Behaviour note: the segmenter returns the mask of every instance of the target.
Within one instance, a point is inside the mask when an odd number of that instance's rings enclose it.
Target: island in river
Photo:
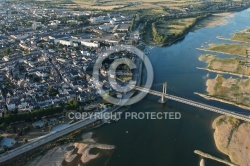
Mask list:
[[[203,94],[195,93],[208,99],[216,100],[231,104],[238,106],[242,108],[249,109],[250,107],[250,77],[249,79],[250,73],[250,64],[249,55],[250,45],[246,43],[232,43],[230,44],[210,44],[208,49],[201,49],[206,51],[219,53],[231,55],[235,57],[229,58],[220,58],[216,56],[211,54],[201,55],[198,59],[207,63],[207,68],[197,68],[200,69],[207,70],[211,72],[219,73],[215,78],[206,80],[207,92],[209,94]],[[250,30],[246,30],[240,33],[242,40],[243,39],[247,39],[249,34],[247,32]],[[240,78],[232,78],[234,77],[226,78],[222,74],[227,74],[236,76],[240,76]],[[233,37],[240,34],[239,33],[233,34]],[[245,76],[247,78],[241,78]]]
[[[221,58],[211,54],[201,55],[199,59],[207,64],[206,68],[197,68],[199,69],[206,70],[212,72],[218,73],[216,77],[211,79],[206,79],[207,94],[195,93],[207,99],[215,100],[230,104],[246,109],[250,109],[250,68],[249,51],[250,45],[247,43],[250,42],[249,34],[249,30],[245,30],[239,33],[235,33],[232,38],[222,40],[226,40],[237,41],[237,43],[223,44],[210,44],[208,48],[202,50],[209,52],[213,52],[225,54],[233,56],[228,58]],[[222,152],[230,157],[231,161],[241,166],[250,166],[250,155],[249,151],[250,145],[250,124],[231,117],[221,116],[213,121],[214,136],[215,142],[218,149]],[[227,77],[222,74],[232,75],[231,77]]]
[[[250,166],[250,152],[249,154],[250,146],[250,124],[241,121],[233,118],[224,116],[219,116],[213,123],[213,129],[215,130],[214,135],[215,142],[218,149],[222,152],[230,157],[231,161],[241,166]]]
[[[208,94],[203,94],[195,93],[205,98],[219,101],[235,105],[245,109],[249,109],[250,107],[250,77],[249,79],[250,73],[250,67],[245,63],[249,63],[246,59],[232,58],[219,58],[214,55],[206,54],[208,55],[201,55],[199,59],[200,61],[204,61],[208,64],[206,68],[197,68],[200,69],[207,70],[213,72],[220,73],[216,77],[212,79],[208,79],[206,82],[207,89],[206,90]],[[221,74],[228,74],[242,77],[246,78],[234,78],[232,77],[226,78]]]

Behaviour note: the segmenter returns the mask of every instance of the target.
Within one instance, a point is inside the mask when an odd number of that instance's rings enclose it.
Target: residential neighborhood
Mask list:
[[[139,33],[131,32],[132,19],[136,16],[117,13],[110,13],[101,15],[91,11],[77,11],[69,9],[47,8],[37,5],[32,5],[24,3],[16,3],[1,1],[0,6],[0,88],[0,130],[5,139],[11,139],[15,138],[15,143],[6,145],[0,142],[0,153],[14,146],[19,146],[23,139],[31,140],[49,132],[57,125],[66,125],[72,121],[65,116],[70,111],[99,111],[105,107],[105,102],[101,97],[96,86],[94,84],[93,71],[93,67],[97,59],[108,50],[116,49],[115,46],[119,44],[130,44],[138,42],[139,38]],[[117,54],[110,57],[104,66],[100,66],[103,74],[101,79],[107,92],[119,97],[121,94],[112,92],[111,85],[107,82],[108,64],[121,55]],[[129,69],[120,69],[120,72],[124,72],[129,73]],[[34,132],[40,133],[35,136],[30,136]],[[128,56],[135,61],[135,56]],[[126,55],[128,53],[123,53],[122,56]],[[55,119],[52,123],[50,119]],[[19,126],[24,126],[24,130]]]
[[[96,16],[91,12],[77,12],[67,9],[48,9],[37,6],[31,6],[26,4],[2,3],[0,7],[1,21],[2,26],[0,39],[1,43],[0,80],[1,81],[0,106],[1,116],[5,111],[9,112],[17,109],[18,112],[27,111],[31,111],[36,108],[43,108],[53,106],[57,106],[69,99],[73,99],[79,101],[86,101],[89,97],[95,98],[96,93],[93,85],[91,82],[91,67],[95,61],[99,52],[112,46],[119,43],[128,43],[137,39],[130,36],[129,29],[133,15],[123,15],[119,13],[110,13],[106,15]]]

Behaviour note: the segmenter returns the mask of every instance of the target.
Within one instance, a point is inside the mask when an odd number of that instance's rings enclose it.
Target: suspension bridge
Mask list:
[[[237,113],[234,112],[229,110],[223,109],[205,104],[200,102],[198,102],[188,99],[180,97],[173,95],[167,94],[167,83],[164,83],[163,86],[162,92],[157,91],[141,87],[137,86],[135,87],[135,91],[136,90],[154,95],[160,97],[159,103],[165,103],[166,101],[166,99],[172,100],[177,102],[189,105],[206,110],[220,114],[235,118],[245,121],[250,122],[250,116],[245,115]]]

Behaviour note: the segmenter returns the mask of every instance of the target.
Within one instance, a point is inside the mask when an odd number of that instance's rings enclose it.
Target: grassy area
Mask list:
[[[249,50],[249,46],[245,45],[233,44],[211,44],[209,49],[208,50],[216,52],[228,54],[240,56],[246,56],[246,52],[248,48]]]
[[[201,55],[199,58],[200,61],[205,61],[208,65],[207,64],[207,69],[212,70],[224,72],[229,73],[233,73],[242,75],[246,76],[250,76],[250,66],[249,68],[246,64],[246,59],[231,58],[227,58],[221,59],[223,58],[217,58],[216,56],[208,54],[209,55]]]
[[[183,32],[187,27],[191,26],[195,23],[196,19],[197,18],[185,18],[187,19],[183,19],[173,20],[168,22],[162,21],[157,24],[157,29],[160,34],[173,35],[177,35]]]
[[[250,32],[240,32],[242,33],[237,33],[230,39],[243,42],[250,42]]]
[[[196,24],[196,23],[204,18],[205,18],[209,15],[199,15],[195,17],[191,17],[176,19],[162,19],[160,18],[156,20],[152,21],[151,26],[150,28],[147,24],[148,27],[144,28],[147,31],[146,34],[151,34],[146,36],[150,36],[152,35],[153,41],[157,44],[165,45],[174,43],[175,42],[183,38]],[[145,38],[145,33],[144,35],[144,40]]]
[[[185,19],[179,19],[168,21],[160,21],[156,23],[154,23],[153,27],[153,31],[154,41],[159,44],[165,44],[168,42],[170,42],[178,38],[182,37],[182,35],[186,33],[187,29],[192,26],[196,22],[196,18],[187,18]]]
[[[164,1],[160,0],[143,0],[136,3],[132,0],[128,0],[124,1],[116,0],[111,1],[109,0],[72,0],[73,2],[77,4],[81,7],[83,8],[96,9],[108,10],[117,9],[118,11],[137,10],[143,9],[151,10],[155,10],[161,13],[164,13],[164,7],[167,7],[174,10],[174,9],[179,10],[183,10],[183,8],[187,5],[194,5],[201,4],[200,2],[196,2],[191,0],[185,0],[187,1],[181,0],[182,1],[176,0],[168,0]]]
[[[250,92],[249,94],[250,86],[250,78],[248,79],[237,79],[230,77],[232,78],[225,78],[221,75],[216,75],[218,76],[214,79],[212,79],[208,80],[207,84],[208,88],[213,89],[213,93],[210,93],[211,96],[216,98],[225,100],[237,104],[246,106],[250,106]]]
[[[141,1],[127,0],[123,1],[119,0],[73,0],[71,1],[78,5],[82,8],[94,9],[109,10],[115,9],[119,11],[138,10],[142,9],[151,10],[156,10],[161,13],[164,13],[164,10],[167,8],[171,10],[177,10],[182,11],[186,9],[184,8],[191,6],[200,7],[205,4],[202,1],[186,0],[139,0]],[[211,0],[211,2],[227,2],[224,0]],[[232,0],[232,2],[235,1],[239,2],[243,0]]]

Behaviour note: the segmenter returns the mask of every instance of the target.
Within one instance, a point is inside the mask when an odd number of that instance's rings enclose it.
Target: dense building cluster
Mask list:
[[[129,44],[139,39],[138,33],[129,31],[133,15],[125,15],[118,13],[111,13],[103,15],[99,15],[90,11],[76,11],[69,9],[47,8],[21,3],[13,3],[2,1],[0,5],[0,22],[1,26],[0,33],[0,80],[1,84],[0,99],[0,113],[12,111],[31,111],[37,108],[43,108],[60,105],[71,99],[82,102],[96,98],[98,95],[94,86],[91,74],[93,65],[99,54],[106,49],[110,49],[115,45],[120,43],[125,44]]]

